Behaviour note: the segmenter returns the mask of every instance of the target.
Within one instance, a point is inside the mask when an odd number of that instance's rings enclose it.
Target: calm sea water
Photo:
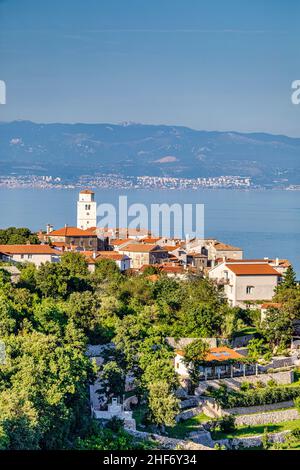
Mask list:
[[[150,191],[136,190],[128,191],[106,190],[98,190],[95,195],[98,203],[102,202],[116,204],[120,195],[127,195],[129,203],[141,202],[146,204],[155,203],[203,203],[205,207],[205,237],[215,237],[225,242],[242,247],[245,253],[245,257],[254,258],[267,256],[272,257],[288,258],[292,261],[300,279],[300,198],[298,192],[280,191],[249,191],[221,190],[187,191]],[[51,223],[57,228],[62,227],[66,223],[70,225],[76,225],[76,203],[78,194],[78,190],[45,190],[23,189],[8,189],[0,188],[0,228],[11,226],[27,226],[33,230],[44,229],[47,223]]]

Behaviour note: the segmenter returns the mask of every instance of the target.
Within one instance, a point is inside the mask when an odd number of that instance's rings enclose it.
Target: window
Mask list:
[[[179,362],[177,362],[176,367],[178,370],[180,366]]]
[[[28,259],[32,259],[32,254],[28,254]]]
[[[246,289],[246,294],[252,294],[254,290],[254,286],[247,286]]]
[[[86,204],[85,206],[85,210],[88,211],[90,210],[91,206],[90,204]]]

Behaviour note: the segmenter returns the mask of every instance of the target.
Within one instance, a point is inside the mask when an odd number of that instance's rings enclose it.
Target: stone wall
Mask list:
[[[144,432],[140,431],[127,429],[127,432],[133,436],[139,439],[150,439],[157,442],[159,446],[158,448],[170,449],[195,450],[213,450],[205,444],[203,444],[200,442],[194,442],[190,440],[182,440],[168,437],[153,433]]]
[[[239,389],[243,382],[248,382],[254,384],[260,382],[267,384],[270,380],[274,380],[279,385],[285,385],[293,383],[294,374],[292,370],[286,370],[284,371],[276,372],[260,374],[256,375],[243,376],[230,378],[224,378],[212,380],[201,381],[195,392],[195,394],[199,396],[206,390],[208,386],[212,386],[216,388],[223,384],[230,388],[235,390]]]
[[[250,340],[251,340],[254,338],[254,334],[250,334],[248,335],[238,336],[232,339],[231,343],[231,347],[234,348],[238,348],[247,346]]]
[[[202,413],[203,407],[201,406],[193,408],[187,410],[180,413],[176,416],[176,422],[178,422],[189,419],[201,413]]]
[[[252,436],[242,438],[224,439],[218,440],[213,442],[229,449],[236,449],[240,447],[246,447],[244,448],[254,447],[258,447],[262,445],[262,441],[263,435],[258,435]],[[281,431],[283,432],[268,434],[268,440],[273,443],[278,442],[285,442],[286,438],[290,433],[290,431]]]
[[[237,415],[241,415],[257,413],[262,413],[267,411],[278,410],[284,408],[289,408],[293,407],[293,402],[291,399],[290,401],[274,403],[275,404],[269,404],[256,406],[244,407],[237,407],[229,409],[225,409],[224,412],[227,413]]]
[[[272,412],[254,414],[242,415],[236,417],[235,422],[236,426],[247,426],[262,425],[271,423],[274,424],[286,421],[290,421],[300,419],[300,415],[296,409],[288,409],[286,410],[280,410]]]
[[[200,404],[198,403],[202,400],[198,397],[194,396],[191,397],[181,401],[179,405],[180,409],[184,409],[194,407],[196,407]]]
[[[206,415],[211,418],[219,418],[229,413],[224,412],[220,406],[213,398],[207,397],[205,399],[202,404],[202,412]]]

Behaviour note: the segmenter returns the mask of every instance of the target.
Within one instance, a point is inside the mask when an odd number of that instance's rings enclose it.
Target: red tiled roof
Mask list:
[[[125,238],[127,239],[118,239],[110,240],[110,244],[114,246],[118,246],[123,244],[130,243],[132,244],[132,239]]]
[[[278,309],[282,307],[282,303],[268,302],[269,303],[265,303],[261,305],[261,309],[277,308]]]
[[[183,274],[185,271],[183,267],[179,266],[164,266],[161,268],[161,272],[166,273]]]
[[[213,246],[218,251],[242,251],[241,248],[237,247],[227,244],[220,242],[215,242]]]
[[[144,238],[140,241],[142,241],[142,243],[153,244],[157,243],[160,239],[159,237],[146,237],[148,238]]]
[[[267,263],[263,264],[254,264],[238,263],[234,264],[225,264],[226,268],[231,270],[232,272],[238,276],[243,275],[267,275],[280,276],[279,272],[277,271]]]
[[[245,356],[243,356],[234,350],[229,348],[225,346],[223,346],[219,347],[211,348],[207,354],[204,360],[208,362],[217,361],[223,362],[224,361],[234,359],[241,359]],[[184,351],[176,351],[177,354],[184,357]]]
[[[81,189],[80,194],[95,194],[94,191],[90,190],[86,190],[88,189],[84,190],[82,190]]]
[[[56,230],[53,231],[48,234],[49,237],[61,236],[68,237],[96,237],[95,228],[93,228],[85,230],[80,229],[76,227],[70,227],[69,226]]]
[[[34,244],[23,244],[19,245],[0,245],[0,252],[8,254],[61,254],[61,252],[56,250],[52,248],[48,245]]]

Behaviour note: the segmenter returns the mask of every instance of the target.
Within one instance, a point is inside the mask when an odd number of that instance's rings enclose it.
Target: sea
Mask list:
[[[279,258],[290,259],[300,280],[300,201],[299,192],[295,191],[273,190],[233,190],[229,189],[187,190],[134,190],[100,189],[95,191],[95,198],[98,204],[103,203],[118,205],[119,196],[127,196],[129,204],[142,203],[149,207],[152,203],[159,204],[165,203],[172,204],[204,204],[204,236],[208,238],[212,237],[224,242],[240,247],[244,250],[244,258]],[[60,228],[67,224],[71,226],[76,225],[76,205],[79,189],[28,189],[0,188],[0,228],[5,228],[10,226],[23,227],[28,227],[33,230],[45,229],[47,224],[51,224],[56,228]]]

